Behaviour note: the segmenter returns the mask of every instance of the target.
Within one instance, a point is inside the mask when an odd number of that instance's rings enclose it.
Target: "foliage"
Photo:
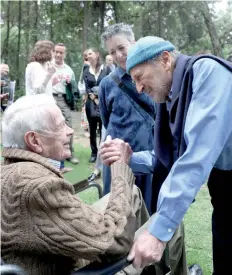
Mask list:
[[[106,52],[100,46],[100,36],[106,26],[119,22],[124,22],[132,25],[137,38],[147,35],[153,35],[160,36],[171,41],[184,53],[195,54],[199,51],[204,51],[209,50],[213,53],[218,53],[214,45],[219,45],[222,50],[222,55],[226,57],[231,54],[232,34],[231,30],[232,20],[232,5],[228,5],[226,10],[218,12],[213,4],[208,4],[198,1],[81,1],[60,1],[21,1],[21,9],[18,1],[2,1],[1,18],[3,23],[1,26],[1,54],[2,62],[8,62],[10,69],[10,78],[18,80],[17,89],[24,89],[24,75],[29,53],[37,40],[44,39],[49,39],[55,42],[63,42],[67,47],[67,52],[66,61],[73,69],[78,79],[82,65],[82,51],[88,47],[97,47],[105,56]],[[209,21],[209,25],[207,26],[204,15],[206,11]],[[213,36],[210,32],[209,26],[214,31]]]

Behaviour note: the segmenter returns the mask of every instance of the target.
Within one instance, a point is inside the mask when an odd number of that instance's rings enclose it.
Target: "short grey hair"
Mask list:
[[[51,120],[52,118],[49,110],[50,110],[53,105],[57,106],[55,100],[50,96],[43,94],[38,95],[32,95],[24,96],[20,98],[6,109],[3,116],[2,121],[2,139],[3,147],[8,148],[15,148],[26,149],[26,145],[24,139],[24,135],[29,131],[35,131],[37,132],[45,130],[51,130],[52,126]]]
[[[111,39],[113,36],[118,35],[123,35],[131,42],[133,42],[135,40],[135,36],[131,26],[127,24],[123,23],[118,23],[113,25],[112,25],[106,28],[105,32],[101,35],[101,39],[102,47],[105,48],[105,44],[107,40]]]

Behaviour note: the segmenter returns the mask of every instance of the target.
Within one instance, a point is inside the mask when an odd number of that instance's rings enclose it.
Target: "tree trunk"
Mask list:
[[[161,1],[157,1],[157,5],[158,19],[158,36],[161,37],[162,37],[162,3]]]
[[[38,2],[36,1],[34,1],[34,18],[33,29],[32,36],[32,40],[35,44],[38,40],[38,35],[37,37],[38,29],[38,23],[39,11]]]
[[[220,42],[214,25],[210,12],[207,2],[202,2],[202,7],[201,12],[202,14],[206,25],[211,39],[211,41],[213,48],[213,53],[218,56],[223,57],[222,48],[220,44]]]
[[[53,7],[53,3],[51,0],[50,5],[50,40],[53,41],[53,15],[54,11]]]
[[[118,13],[117,9],[118,11],[117,6],[119,3],[120,2],[113,1],[112,4],[113,9],[114,13],[115,22],[118,23],[119,23]]]
[[[26,26],[25,38],[26,46],[26,60],[28,60],[29,54],[30,42],[29,44],[30,32],[30,9],[31,3],[32,2],[28,1],[24,4],[26,4],[26,13],[27,17]]]
[[[11,1],[8,1],[7,4],[7,12],[6,16],[7,20],[7,24],[6,37],[3,50],[2,52],[2,56],[4,56],[4,61],[7,65],[8,64],[9,58],[9,44],[10,28],[10,9]]]
[[[105,2],[101,1],[99,2],[97,3],[99,3],[100,19],[100,34],[102,34],[104,30],[104,23],[105,7]]]
[[[88,5],[89,5],[88,1],[84,1],[83,4],[84,2],[84,12],[83,27],[83,31],[82,48],[82,52],[84,52],[87,48],[88,32],[89,16],[89,10]]]
[[[22,17],[21,19],[22,11],[21,13],[22,7],[22,3],[20,0],[18,3],[18,39],[17,46],[16,63],[16,71],[17,73],[16,82],[18,85],[19,88],[20,86],[20,78],[21,80],[20,71],[19,64],[20,56],[20,52],[21,36],[21,21]]]

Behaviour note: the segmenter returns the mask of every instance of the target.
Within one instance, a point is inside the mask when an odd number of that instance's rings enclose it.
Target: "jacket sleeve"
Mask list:
[[[34,226],[37,238],[44,240],[39,244],[43,251],[76,258],[81,258],[89,260],[100,260],[102,256],[112,255],[112,257],[116,255],[121,256],[128,252],[132,244],[135,230],[135,216],[133,210],[132,190],[134,181],[134,177],[130,169],[126,164],[114,163],[111,168],[112,176],[112,189],[110,198],[104,214],[100,214],[87,205],[81,202],[79,198],[75,195],[71,185],[60,178],[53,178],[47,183],[45,178],[38,187],[31,192],[29,199],[29,203],[31,218]],[[130,234],[125,234],[129,230]]]
[[[106,130],[109,122],[111,112],[110,107],[107,102],[107,96],[110,90],[110,89],[107,84],[107,77],[101,81],[99,88],[99,96],[98,94],[99,100],[99,104],[101,119],[103,124],[105,128]]]
[[[88,75],[90,74],[88,69],[86,69],[83,73],[83,78],[85,85],[86,89],[86,93],[88,94],[91,93],[91,89],[88,82]]]

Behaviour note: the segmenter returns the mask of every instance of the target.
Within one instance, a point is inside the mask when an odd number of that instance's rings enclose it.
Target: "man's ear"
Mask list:
[[[39,136],[36,132],[31,131],[27,132],[24,136],[24,140],[27,146],[30,150],[30,151],[34,152],[38,154],[41,154],[43,150],[42,143],[42,142]]]
[[[132,44],[135,44],[137,42],[134,40],[133,39]]]
[[[168,71],[171,69],[172,61],[172,59],[170,53],[167,51],[163,51],[161,55],[161,62],[165,70]]]

